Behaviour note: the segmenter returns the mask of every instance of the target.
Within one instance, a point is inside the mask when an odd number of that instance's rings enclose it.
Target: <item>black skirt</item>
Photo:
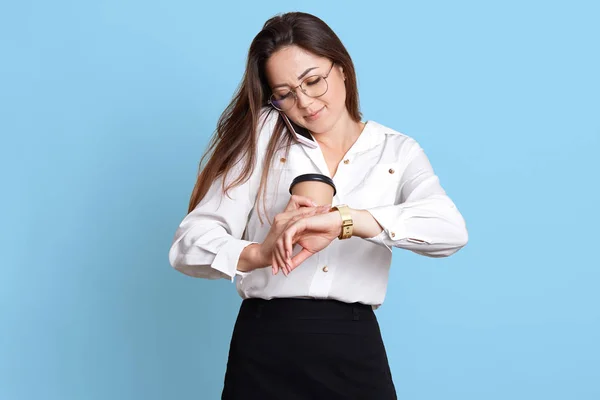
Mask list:
[[[267,400],[358,399],[380,400],[397,399],[385,349],[376,317],[371,306],[358,303],[351,304],[333,300],[282,298],[273,300],[247,299],[242,302],[232,337],[221,399]]]

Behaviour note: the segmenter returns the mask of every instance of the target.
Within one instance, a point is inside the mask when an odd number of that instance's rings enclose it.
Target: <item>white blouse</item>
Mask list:
[[[431,257],[448,257],[467,244],[468,234],[463,217],[441,186],[424,151],[414,139],[370,120],[356,141],[343,158],[333,178],[337,191],[332,204],[347,204],[350,208],[368,210],[384,229],[378,236],[365,239],[358,237],[343,240],[335,239],[329,246],[306,260],[286,277],[282,272],[274,276],[270,267],[257,269],[246,273],[237,271],[236,267],[242,250],[251,243],[262,243],[270,229],[269,223],[289,202],[289,185],[295,176],[306,173],[330,174],[320,148],[312,149],[300,143],[292,144],[287,155],[283,150],[276,153],[267,184],[267,217],[262,225],[258,217],[256,200],[264,155],[278,116],[276,112],[263,112],[261,121],[267,119],[259,134],[257,164],[249,180],[229,191],[229,197],[222,194],[222,178],[216,180],[198,206],[182,220],[176,232],[169,254],[170,264],[181,273],[196,277],[210,279],[226,278],[234,282],[241,298],[261,298],[294,297],[328,299],[369,304],[376,308],[383,303],[386,293],[393,246]],[[227,178],[227,183],[234,180],[242,165],[238,162]],[[300,250],[296,244],[293,255]]]

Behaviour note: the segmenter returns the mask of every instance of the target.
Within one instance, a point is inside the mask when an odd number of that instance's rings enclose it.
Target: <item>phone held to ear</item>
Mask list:
[[[279,111],[280,115],[284,121],[288,129],[294,136],[298,142],[303,144],[313,149],[318,148],[318,144],[314,140],[307,129],[298,125],[292,121],[286,116],[284,112]]]

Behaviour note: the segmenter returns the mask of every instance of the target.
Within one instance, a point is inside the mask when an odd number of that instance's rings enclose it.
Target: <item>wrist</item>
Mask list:
[[[353,236],[364,238],[369,238],[375,236],[381,232],[383,228],[381,226],[368,210],[360,209],[356,209],[350,208],[350,212],[354,223],[353,232]]]
[[[269,266],[272,262],[271,258],[271,254],[265,255],[263,250],[264,246],[262,243],[257,243],[253,249],[254,253],[253,255],[254,265],[254,269],[263,268]]]
[[[352,236],[359,237],[361,237],[361,230],[360,223],[358,223],[361,218],[361,210],[350,208],[350,214],[352,218],[353,222],[353,232]]]
[[[254,270],[259,268],[266,267],[270,263],[264,263],[262,254],[261,249],[261,244],[257,243],[254,243],[247,246],[242,253],[240,259],[238,263],[237,270],[241,272],[250,272]]]

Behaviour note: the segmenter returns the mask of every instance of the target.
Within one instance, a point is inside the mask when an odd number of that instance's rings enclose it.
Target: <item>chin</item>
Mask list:
[[[314,133],[320,133],[327,132],[331,131],[336,124],[340,120],[340,115],[333,115],[329,113],[325,113],[327,114],[315,121],[311,122],[306,121],[306,127]]]

